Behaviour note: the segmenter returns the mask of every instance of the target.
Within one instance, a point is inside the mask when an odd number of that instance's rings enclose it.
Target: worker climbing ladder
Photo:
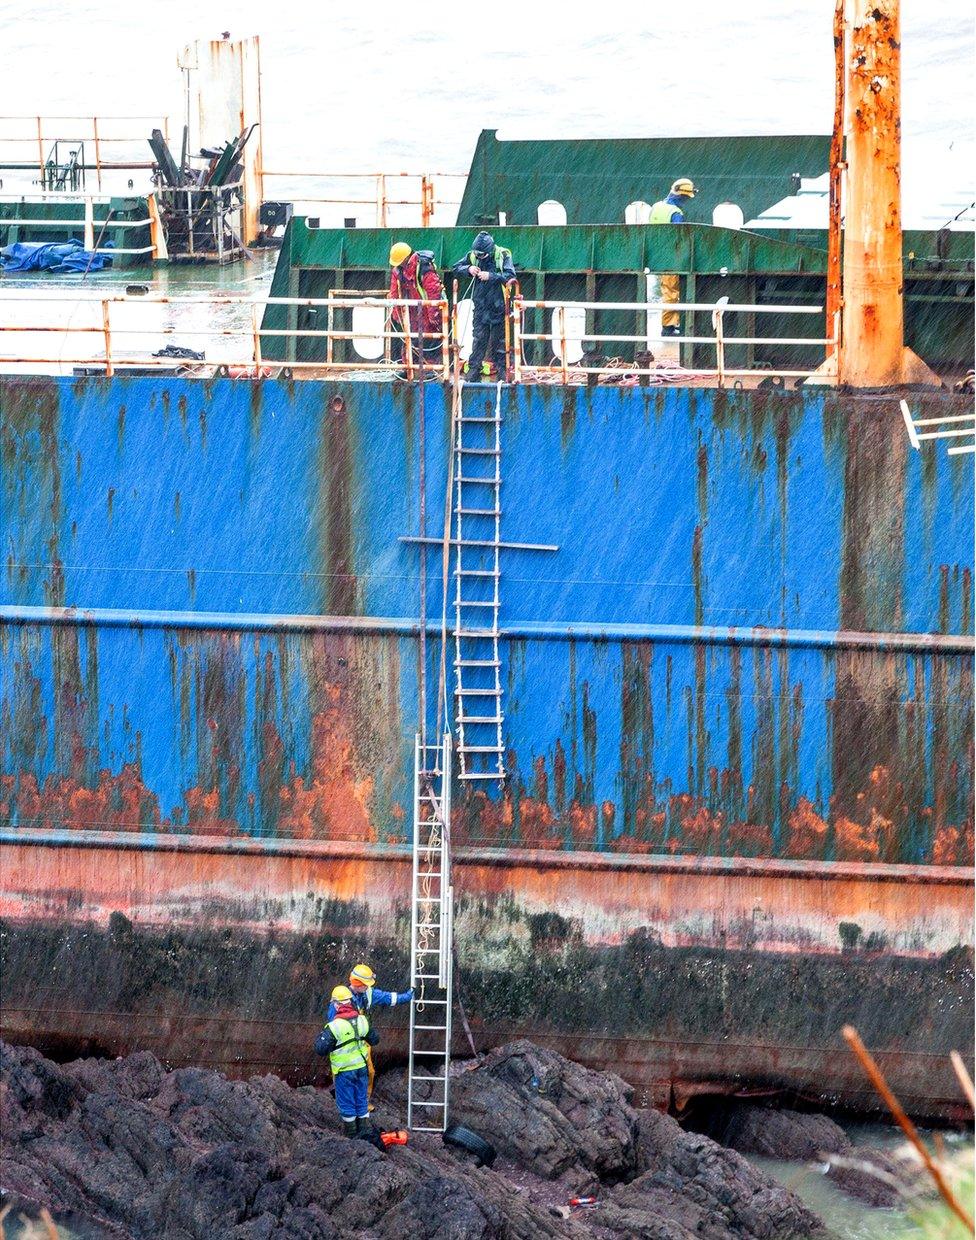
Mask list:
[[[453,990],[452,932],[453,900],[450,866],[450,811],[451,737],[446,733],[438,744],[424,745],[419,734],[415,742],[411,941],[411,983],[416,995],[410,1009],[407,1124],[414,1131],[442,1132],[447,1127]]]
[[[489,404],[480,415],[467,415],[459,401],[456,417],[454,450],[455,640],[455,718],[458,740],[459,777],[463,780],[501,780],[505,778],[499,642],[500,532],[501,398],[502,384],[498,383],[493,414]]]

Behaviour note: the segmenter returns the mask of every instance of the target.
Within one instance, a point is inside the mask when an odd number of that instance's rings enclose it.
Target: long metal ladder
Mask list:
[[[447,734],[435,745],[422,745],[419,733],[415,740],[411,940],[411,983],[416,995],[410,1007],[407,1124],[412,1131],[444,1132],[448,1117],[453,985],[453,892],[450,865],[450,814],[451,736]]]
[[[494,414],[468,416],[460,407],[455,433],[454,486],[455,598],[455,720],[458,738],[459,777],[463,780],[501,780],[505,778],[502,699],[498,637],[500,568],[499,563],[501,502],[501,383],[497,385]]]

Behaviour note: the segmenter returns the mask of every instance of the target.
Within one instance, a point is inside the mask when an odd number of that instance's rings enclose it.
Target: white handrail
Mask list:
[[[538,300],[520,298],[523,308],[536,309],[577,309],[607,311],[629,311],[640,313],[650,310],[715,312],[716,302],[651,302],[647,301],[633,302],[598,302]],[[723,312],[790,313],[823,314],[824,306],[765,304],[723,304],[721,308]]]

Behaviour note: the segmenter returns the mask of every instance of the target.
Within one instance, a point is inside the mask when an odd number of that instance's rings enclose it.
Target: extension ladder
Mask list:
[[[501,780],[505,778],[501,681],[498,638],[499,602],[501,389],[498,383],[493,415],[468,416],[461,406],[455,430],[454,484],[455,584],[455,720],[458,737],[459,776],[463,780]]]
[[[411,985],[416,993],[410,1008],[407,1126],[414,1131],[441,1132],[447,1128],[453,991],[453,893],[450,870],[450,809],[451,737],[446,733],[440,743],[424,746],[418,733],[415,742],[411,928]]]

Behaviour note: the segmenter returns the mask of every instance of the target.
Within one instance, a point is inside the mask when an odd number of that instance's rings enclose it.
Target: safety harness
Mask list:
[[[337,1045],[330,1053],[330,1066],[334,1075],[367,1066],[367,1057],[362,1045],[369,1031],[369,1024],[365,1015],[358,1015],[354,1021],[344,1017],[337,1017],[327,1025],[337,1041]],[[348,1025],[353,1036],[339,1042],[341,1031],[339,1025]],[[349,1046],[355,1048],[348,1051]]]

